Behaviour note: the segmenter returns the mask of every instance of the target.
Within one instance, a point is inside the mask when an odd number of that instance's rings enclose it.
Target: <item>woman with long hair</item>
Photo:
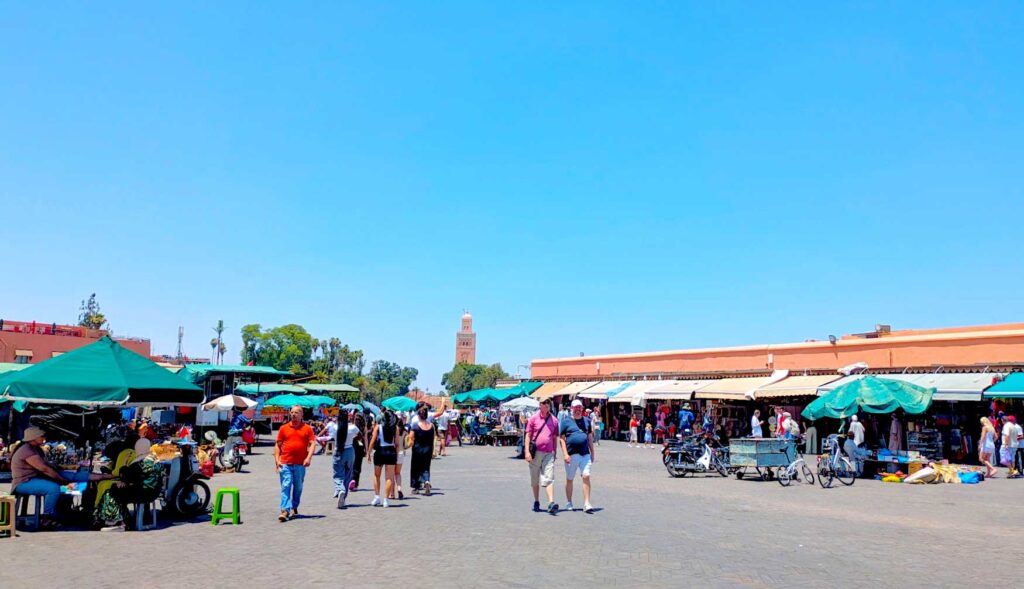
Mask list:
[[[354,465],[352,479],[349,485],[349,491],[355,491],[358,489],[361,473],[363,459],[367,454],[367,448],[368,444],[367,435],[366,420],[363,414],[357,411],[353,414],[352,422],[361,434],[357,436],[353,443],[354,455]]]
[[[398,417],[397,423],[398,431],[398,435],[396,444],[397,456],[397,461],[395,465],[394,479],[394,490],[388,495],[388,499],[395,499],[396,493],[399,500],[404,500],[404,495],[402,489],[401,474],[406,452],[406,443],[405,434],[407,430],[404,418]]]
[[[996,475],[997,471],[992,462],[995,451],[995,429],[991,421],[988,417],[982,417],[980,420],[982,426],[979,445],[979,461],[988,468],[986,476],[990,478]]]
[[[432,422],[428,420],[429,408],[423,404],[417,411],[418,420],[414,420],[412,428],[413,438],[410,477],[410,484],[415,492],[423,491],[427,495],[431,493],[430,466],[433,453],[436,431]]]
[[[373,479],[374,495],[371,505],[387,507],[389,506],[387,497],[391,495],[393,490],[399,431],[396,415],[390,410],[385,410],[381,417],[380,422],[375,424],[370,439],[373,448],[372,459],[374,466],[374,475]],[[382,502],[380,477],[383,470],[385,475],[385,495]],[[367,454],[367,462],[371,461],[371,453]]]
[[[354,423],[350,423],[348,412],[343,410],[339,415],[338,426],[333,463],[334,497],[338,499],[337,507],[345,510],[347,497],[350,491],[356,463],[356,442],[363,437],[363,433]]]

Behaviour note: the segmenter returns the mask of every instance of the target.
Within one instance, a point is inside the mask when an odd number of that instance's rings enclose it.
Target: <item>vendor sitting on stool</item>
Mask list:
[[[52,529],[57,526],[55,515],[61,486],[74,482],[85,482],[112,479],[110,474],[93,474],[86,472],[58,471],[46,462],[41,446],[46,442],[46,434],[40,427],[28,427],[24,433],[23,441],[14,454],[11,461],[12,481],[11,493],[15,494],[39,496],[44,496],[43,514],[40,519],[40,527]]]

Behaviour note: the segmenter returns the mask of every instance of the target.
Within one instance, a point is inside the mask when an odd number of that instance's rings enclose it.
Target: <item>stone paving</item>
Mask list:
[[[378,586],[414,582],[424,586],[541,587],[687,585],[722,586],[894,586],[974,584],[982,575],[995,581],[1014,578],[1024,556],[1020,530],[1024,481],[997,479],[978,485],[903,486],[861,480],[851,488],[821,489],[716,476],[671,479],[661,465],[658,451],[605,442],[599,448],[594,470],[594,514],[562,512],[554,516],[532,513],[526,463],[510,458],[511,448],[454,448],[432,468],[437,493],[430,497],[411,496],[387,509],[367,507],[373,493],[364,489],[352,495],[353,508],[339,512],[331,496],[330,457],[316,457],[306,480],[301,519],[281,524],[276,520],[278,488],[268,447],[262,447],[245,474],[217,474],[211,485],[241,488],[243,525],[211,527],[206,521],[163,526],[150,532],[111,533],[89,532],[22,533],[16,540],[0,539],[0,588],[76,587],[149,587],[224,586],[278,587],[290,582],[308,586]],[[564,505],[564,472],[558,469],[556,501]]]

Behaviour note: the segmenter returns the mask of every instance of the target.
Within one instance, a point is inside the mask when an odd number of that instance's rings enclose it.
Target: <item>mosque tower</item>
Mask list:
[[[455,355],[456,363],[475,364],[476,360],[475,356],[476,352],[476,335],[473,331],[472,322],[472,316],[467,310],[462,317],[461,322],[461,328],[456,337],[456,353]]]

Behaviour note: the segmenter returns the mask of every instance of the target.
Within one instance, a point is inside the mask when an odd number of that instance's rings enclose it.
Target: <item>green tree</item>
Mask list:
[[[493,387],[497,380],[510,378],[508,374],[503,370],[500,364],[488,365],[459,363],[455,365],[451,371],[446,373],[442,377],[442,384],[449,396],[467,391]]]
[[[92,329],[102,329],[107,322],[105,315],[100,311],[100,307],[96,299],[96,294],[92,293],[88,299],[81,301],[78,325]]]
[[[242,362],[270,366],[282,370],[288,370],[298,373],[309,371],[312,367],[313,345],[314,339],[301,325],[291,324],[264,330],[257,323],[242,327]]]

